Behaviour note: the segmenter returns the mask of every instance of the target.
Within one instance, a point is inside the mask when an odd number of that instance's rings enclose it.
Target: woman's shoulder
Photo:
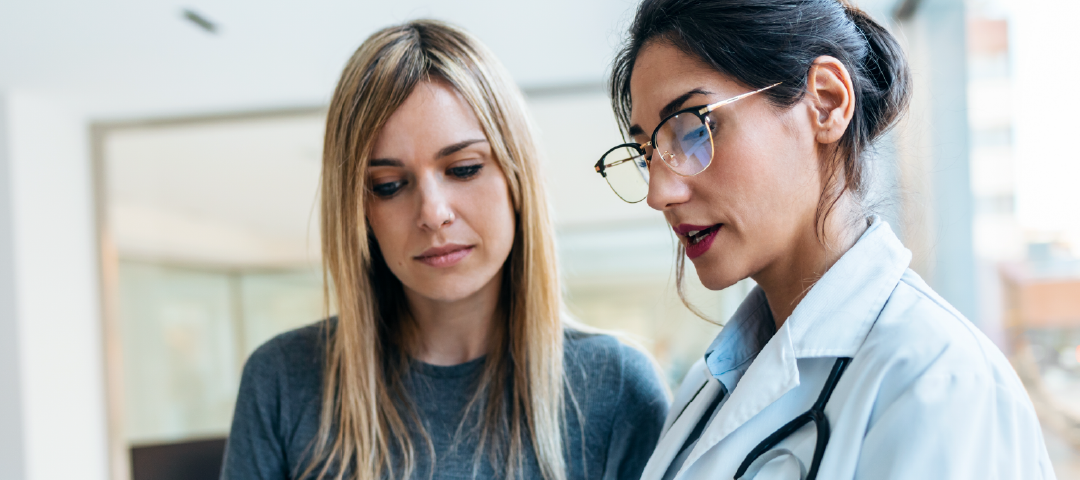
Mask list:
[[[659,398],[666,402],[667,396],[666,384],[662,380],[659,369],[650,355],[640,348],[632,346],[610,334],[589,332],[566,328],[564,347],[565,361],[564,366],[568,379],[575,391],[588,391],[607,396],[613,400],[617,399],[620,391],[625,396],[650,401]]]
[[[629,345],[610,334],[584,331],[567,327],[564,332],[564,352],[566,359],[567,367],[586,368],[590,370],[622,370],[628,363],[631,370],[652,365],[652,360],[645,352]]]
[[[327,328],[332,328],[333,322],[326,320],[282,333],[263,343],[250,355],[245,363],[230,432],[224,468],[226,478],[256,478],[256,472],[283,471],[297,467],[292,462],[305,457],[307,448],[318,430],[322,375],[323,355]]]
[[[326,319],[298,328],[278,334],[258,347],[246,361],[243,374],[244,380],[262,383],[286,381],[292,387],[296,387],[321,377],[328,329],[333,329],[336,319]],[[313,385],[318,388],[318,382]]]
[[[957,354],[971,359],[970,366],[980,363],[994,363],[1002,355],[981,330],[926,284],[915,272],[908,270],[902,277],[885,304],[868,336],[868,342],[876,340],[885,341],[894,347],[874,349],[879,353],[887,356],[900,355],[930,359],[940,357],[944,354]]]
[[[1025,403],[1027,398],[1024,388],[1008,360],[996,345],[976,326],[929,287],[915,272],[908,270],[894,289],[855,359],[862,361],[883,376],[882,380],[891,385],[883,387],[899,394],[922,383],[931,382],[961,389],[955,392],[961,395],[981,395],[990,392],[1007,392]]]

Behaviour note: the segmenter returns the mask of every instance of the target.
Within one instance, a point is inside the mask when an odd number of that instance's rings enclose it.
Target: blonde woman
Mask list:
[[[328,111],[322,180],[322,234],[324,267],[339,316],[277,337],[258,349],[246,363],[223,469],[226,479],[330,478],[334,479],[463,478],[596,479],[637,478],[656,442],[669,403],[648,358],[605,335],[586,334],[568,327],[563,319],[553,237],[534,142],[521,95],[492,54],[469,34],[441,22],[419,21],[378,31],[360,46],[344,70]]]

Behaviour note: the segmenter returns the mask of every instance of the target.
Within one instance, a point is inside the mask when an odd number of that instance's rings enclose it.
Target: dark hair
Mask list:
[[[624,133],[628,132],[631,107],[630,80],[637,57],[643,47],[654,41],[667,42],[702,61],[751,89],[759,89],[779,82],[783,83],[762,93],[775,105],[789,107],[800,101],[805,93],[809,70],[816,58],[825,55],[835,57],[846,67],[852,79],[855,96],[854,116],[825,168],[828,176],[818,202],[816,223],[818,239],[824,240],[825,219],[846,191],[862,202],[870,183],[863,154],[879,136],[889,129],[906,109],[910,96],[910,75],[903,51],[894,37],[866,13],[842,0],[644,0],[639,7],[629,33],[630,37],[614,61],[610,89],[615,114]],[[684,257],[681,244],[677,256],[676,283],[679,296],[688,308],[703,319],[710,320],[686,299],[683,288]]]
[[[864,12],[839,0],[644,0],[639,7],[629,33],[630,37],[614,62],[610,90],[616,116],[624,133],[628,130],[631,104],[630,81],[636,58],[644,46],[653,41],[664,41],[696,57],[751,89],[762,88],[779,82],[783,83],[762,93],[775,105],[789,107],[801,100],[806,88],[809,70],[815,58],[825,55],[835,57],[845,66],[851,76],[855,93],[854,117],[838,144],[834,164],[826,166],[829,176],[817,207],[819,235],[823,233],[824,219],[845,191],[861,200],[869,183],[862,155],[877,137],[889,129],[906,108],[910,95],[910,75],[902,49],[894,37]]]

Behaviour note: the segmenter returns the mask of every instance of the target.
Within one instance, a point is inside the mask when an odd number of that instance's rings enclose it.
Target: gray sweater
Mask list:
[[[647,356],[609,336],[567,331],[564,364],[569,386],[580,410],[580,417],[568,394],[564,445],[569,479],[638,479],[655,446],[670,402]],[[319,323],[279,335],[256,350],[245,365],[222,472],[223,480],[276,480],[297,478],[308,466],[311,445],[319,426],[324,356],[324,334]],[[418,463],[413,478],[456,479],[473,479],[477,435],[456,434],[483,367],[483,358],[459,365],[444,367],[413,361],[404,384],[436,449],[434,471],[424,442],[414,434]],[[476,479],[502,478],[503,465],[493,466],[485,453],[476,473]],[[539,466],[529,443],[525,452],[523,479],[540,479]],[[464,425],[473,426],[478,423],[471,418]]]

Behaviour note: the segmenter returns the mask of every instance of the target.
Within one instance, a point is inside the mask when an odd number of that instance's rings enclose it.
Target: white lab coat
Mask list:
[[[730,390],[674,479],[731,479],[751,449],[778,428],[809,409],[818,396],[837,357],[853,357],[825,409],[832,431],[817,477],[822,480],[865,479],[979,479],[1054,479],[1054,475],[1033,407],[1022,384],[1002,353],[971,323],[934,292],[908,267],[911,257],[885,222],[876,218],[857,243],[815,284],[791,315],[759,351],[739,352],[749,330],[743,323],[772,316],[759,314],[767,306],[762,290],[754,289],[710,349],[710,358],[693,366],[678,390],[657,447],[643,472],[642,480],[660,480],[714,397]],[[817,435],[811,422],[755,462],[744,477],[762,480],[806,478]],[[729,374],[739,363],[746,372],[732,382]],[[722,386],[717,378],[737,384]]]

